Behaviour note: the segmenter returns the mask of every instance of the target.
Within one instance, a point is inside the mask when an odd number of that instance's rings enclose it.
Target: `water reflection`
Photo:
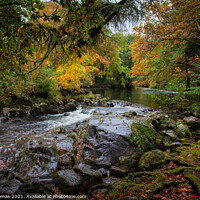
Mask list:
[[[97,89],[92,89],[92,92],[95,94],[100,94],[105,97],[109,97],[112,100],[123,100],[128,101],[134,104],[140,104],[145,106],[152,107],[153,105],[153,100],[150,94],[152,94],[156,92],[157,91],[153,89],[143,88],[137,87],[139,88],[122,89],[124,88],[115,88]]]

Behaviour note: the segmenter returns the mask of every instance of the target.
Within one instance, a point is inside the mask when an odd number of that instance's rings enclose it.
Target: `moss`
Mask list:
[[[155,149],[157,145],[160,141],[162,137],[161,136],[161,135],[157,133],[155,129],[153,127],[150,121],[146,120],[148,121],[133,123],[131,127],[132,131],[132,136],[129,140],[135,145],[137,149],[141,151],[145,151]]]
[[[138,169],[142,171],[147,170],[151,170],[163,167],[165,162],[165,155],[162,151],[158,150],[154,150],[152,151],[151,151],[144,153],[140,159],[139,163],[138,164]]]
[[[134,155],[127,157],[120,157],[119,160],[119,164],[118,162],[119,168],[132,171],[136,171],[138,168],[138,164],[140,157],[141,159],[142,153],[138,152],[139,153],[135,153]]]
[[[54,155],[58,155],[58,150],[56,144],[54,143],[51,147],[51,149]]]
[[[192,134],[190,130],[185,128],[186,129],[182,130],[178,127],[176,127],[175,130],[177,136],[181,138],[187,138],[185,137],[190,138],[192,137]]]
[[[192,169],[189,169],[185,171],[186,172],[182,174],[186,177],[184,178],[187,178],[190,182],[193,186],[194,186],[197,191],[197,192],[200,197],[200,176],[199,169],[195,170],[196,169],[190,170]]]

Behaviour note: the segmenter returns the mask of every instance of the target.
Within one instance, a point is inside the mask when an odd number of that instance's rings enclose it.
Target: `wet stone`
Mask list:
[[[73,139],[69,138],[68,139],[57,143],[56,145],[58,149],[60,149],[71,152],[73,149]]]
[[[72,170],[70,170],[66,169],[66,170],[57,171],[59,172],[57,173],[59,177],[64,179],[65,181],[65,185],[69,186],[67,187],[77,186],[81,184],[81,177]]]
[[[135,148],[130,145],[122,136],[112,133],[107,133],[100,131],[95,131],[95,138],[92,133],[90,138],[90,134],[85,136],[84,145],[84,159],[91,163],[91,161],[97,166],[107,168],[111,167],[113,165],[117,165],[118,161],[118,158],[123,155],[128,156],[130,156],[135,150]],[[90,145],[87,144],[90,143]]]
[[[13,180],[5,180],[0,182],[0,194],[14,194],[22,184],[19,180],[15,179],[11,179]]]
[[[21,195],[25,196],[30,195],[28,196],[33,195],[39,195],[44,194],[42,195],[52,194],[52,190],[51,188],[53,187],[50,187],[47,185],[35,179],[30,179],[26,181],[22,184],[20,186],[16,192],[15,194],[17,195]]]

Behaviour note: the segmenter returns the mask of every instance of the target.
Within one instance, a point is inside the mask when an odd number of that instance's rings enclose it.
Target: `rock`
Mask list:
[[[145,151],[150,150],[155,148],[162,138],[162,136],[158,133],[156,131],[153,126],[151,122],[151,120],[147,119],[142,121],[137,122],[133,122],[131,126],[132,132],[131,142],[133,142],[137,149],[141,151]]]
[[[141,171],[149,171],[160,168],[164,165],[165,161],[165,156],[163,152],[159,150],[153,150],[148,152],[147,152],[143,154],[139,161],[138,168]]]
[[[47,113],[50,113],[48,112],[49,108],[49,107],[47,103],[41,103],[39,104],[34,104],[31,112],[31,115],[35,116]]]
[[[112,166],[110,169],[110,174],[111,176],[120,177],[124,177],[128,175],[129,172],[130,174],[130,171],[129,170],[121,169],[117,167]]]
[[[183,119],[184,123],[185,121],[186,123],[190,128],[191,130],[195,130],[200,128],[200,119],[193,116],[189,116],[191,117],[184,117]]]
[[[52,180],[51,174],[56,170],[58,163],[58,161],[56,155],[54,155],[54,151],[50,147],[38,146],[31,146],[35,143],[34,139],[32,145],[30,141],[25,139],[26,140],[19,141],[23,144],[18,143],[18,147],[19,149],[21,145],[21,151],[18,150],[13,161],[12,167],[13,167],[14,172],[23,178],[30,177],[39,179],[42,181],[47,181],[51,182]],[[22,145],[24,145],[24,149],[23,147]]]
[[[92,125],[90,125],[89,128],[89,136],[92,137],[96,136],[97,134],[97,130],[96,126]]]
[[[10,108],[6,107],[2,109],[2,113],[3,117],[4,120],[8,120],[10,116]]]
[[[135,152],[135,148],[134,148],[121,136],[114,134],[109,133],[111,134],[106,134],[100,135],[97,141],[98,143],[94,145],[94,147],[97,157],[95,161],[96,165],[104,167],[109,167],[118,163],[118,158],[123,155],[126,156],[132,155],[131,154],[134,150]]]
[[[183,132],[189,131],[189,129],[187,125],[183,124],[177,124],[177,128],[182,131],[185,131]]]
[[[52,190],[51,187],[50,187],[39,181],[35,179],[30,179],[26,181],[22,184],[20,186],[16,192],[15,194],[18,195],[28,196],[35,195],[45,195],[52,194]]]
[[[180,123],[182,124],[177,124],[177,128],[176,131],[178,136],[183,138],[188,137],[190,138],[192,134],[189,129],[189,127],[185,124]]]
[[[65,170],[58,171],[55,175],[55,181],[59,188],[67,194],[76,194],[79,190],[80,192],[81,184],[81,177],[72,170],[65,169]]]
[[[74,170],[80,173],[80,174],[82,178],[82,186],[86,189],[90,188],[92,186],[97,185],[101,183],[103,183],[102,172],[102,170],[97,170],[91,169],[91,166],[81,163],[77,165]]]
[[[137,153],[133,154],[135,155],[127,156],[123,156],[119,157],[119,165],[118,163],[119,168],[125,169],[131,171],[136,171],[138,168],[139,159],[140,159],[142,155],[143,154],[139,152]]]
[[[136,116],[138,114],[134,111],[129,111],[131,112],[126,112],[122,115],[125,117],[131,118],[132,117]]]
[[[164,131],[166,135],[171,136],[169,137],[175,138],[176,136],[175,132],[172,130],[166,130],[168,131]]]
[[[181,145],[181,143],[179,142],[174,142],[170,144],[170,148],[180,147]]]
[[[11,179],[13,180],[4,180],[0,182],[0,194],[7,194],[11,195],[9,194],[14,194],[22,184],[19,180],[15,179]]]
[[[65,108],[64,111],[66,112],[75,111],[77,106],[75,102],[70,102],[72,103],[68,103],[66,106],[65,104]]]
[[[95,126],[91,126],[89,130],[89,134],[85,135],[84,142],[84,160],[93,165],[95,165],[99,167],[109,168],[113,165],[117,165],[118,161],[118,158],[123,155],[127,156],[131,155],[131,153],[135,151],[135,148],[130,145],[123,137],[113,133],[108,134],[104,132],[98,131],[97,130]]]
[[[69,138],[65,138],[67,139],[61,141],[56,144],[57,149],[63,150],[67,152],[71,152],[73,149],[73,139]]]

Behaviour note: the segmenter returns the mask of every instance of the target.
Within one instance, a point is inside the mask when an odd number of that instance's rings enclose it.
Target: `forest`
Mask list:
[[[200,88],[200,0],[194,0],[45,0],[0,0],[0,110],[1,114],[0,131],[0,199],[6,195],[15,195],[8,197],[34,199],[34,195],[45,195],[58,200],[62,195],[75,195],[71,199],[122,199],[198,200],[200,193]],[[96,88],[104,89],[106,88],[124,90],[141,88],[147,91],[152,90],[157,92],[150,94],[154,105],[150,108],[124,101],[113,101],[92,92]],[[131,32],[126,30],[131,27]],[[72,117],[75,121],[71,123]]]
[[[121,1],[117,3],[110,3],[106,1],[86,1],[72,1],[68,2],[62,1],[8,1],[0,3],[1,15],[1,71],[0,94],[1,108],[10,105],[14,102],[27,103],[38,97],[59,101],[63,90],[74,92],[87,87],[130,87],[141,86],[177,92],[177,95],[165,94],[156,100],[174,106],[179,102],[178,108],[183,109],[189,108],[199,115],[199,92],[199,44],[199,2],[194,0],[183,3],[179,1],[164,1],[141,4],[134,1]],[[108,29],[110,24],[122,29],[127,20],[134,22],[133,34],[120,32],[113,33]]]

